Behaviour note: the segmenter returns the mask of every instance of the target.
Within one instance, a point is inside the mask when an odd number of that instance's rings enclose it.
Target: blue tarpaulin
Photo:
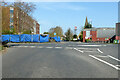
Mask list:
[[[33,37],[29,34],[23,34],[21,35],[20,36],[20,42],[31,42],[32,38]]]
[[[58,38],[58,42],[60,42],[61,41],[59,35]]]
[[[33,40],[31,41],[34,42],[39,42],[39,36],[41,35],[38,34],[34,34],[36,35],[32,35]]]
[[[2,35],[2,42],[7,41],[9,42],[10,38],[10,35]]]
[[[59,37],[55,36],[57,37],[51,37],[49,38],[49,36],[50,35],[44,36],[37,34],[34,35],[28,34],[15,35],[9,34],[11,35],[2,35],[2,41],[6,41],[10,42],[8,41],[15,42],[49,42],[49,39],[54,39],[55,39],[56,42],[60,42],[60,37],[58,36]]]
[[[45,36],[40,35],[40,42],[49,42],[49,35]]]
[[[58,36],[59,37],[55,36],[54,38],[56,42],[60,42],[60,37]]]
[[[55,36],[54,39],[57,43],[58,41],[57,36]]]
[[[18,35],[10,35],[10,41],[13,42],[20,42],[20,36]]]

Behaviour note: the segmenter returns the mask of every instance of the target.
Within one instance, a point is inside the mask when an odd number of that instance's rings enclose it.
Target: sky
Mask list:
[[[50,28],[55,28],[53,27],[60,26],[62,28],[64,33],[66,32],[68,28],[71,28],[71,30],[74,30],[74,27],[77,26],[77,34],[79,34],[82,28],[83,27],[84,27],[86,16],[87,16],[89,22],[91,22],[93,26],[94,27],[98,28],[99,27],[114,27],[115,29],[115,23],[119,22],[118,21],[118,3],[116,2],[34,2],[34,3],[36,6],[36,8],[32,14],[33,17],[37,20],[40,25],[40,33],[48,32]]]

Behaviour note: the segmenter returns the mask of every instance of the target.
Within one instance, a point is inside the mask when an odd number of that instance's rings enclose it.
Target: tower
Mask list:
[[[85,26],[89,25],[88,24],[88,20],[86,15]]]

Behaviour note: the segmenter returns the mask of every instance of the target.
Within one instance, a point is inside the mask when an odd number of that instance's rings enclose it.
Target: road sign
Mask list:
[[[75,28],[76,29],[77,29],[76,25]]]

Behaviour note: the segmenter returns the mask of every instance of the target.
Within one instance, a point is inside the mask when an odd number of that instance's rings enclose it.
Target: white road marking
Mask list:
[[[97,57],[101,57],[108,58],[108,56],[105,56],[97,55]]]
[[[71,46],[83,46],[94,47],[103,46],[107,46],[105,45],[68,45]]]
[[[44,48],[42,46],[38,46],[37,48]]]
[[[112,56],[109,55],[107,56],[115,60],[120,62],[120,60]]]
[[[22,46],[26,48],[29,46]]]
[[[93,49],[94,50],[99,48],[76,48],[79,49]]]
[[[52,47],[45,47],[48,48],[54,48]]]
[[[115,65],[118,67],[120,67],[120,65]]]
[[[100,49],[96,49],[101,53],[103,53]]]
[[[82,53],[84,52],[80,50],[77,49],[77,48],[73,48],[76,50]]]
[[[91,57],[97,60],[110,66],[117,70],[120,70],[120,68],[119,68],[114,65],[103,60],[92,55],[88,55]]]
[[[61,47],[54,47],[57,48],[63,48]]]
[[[35,48],[37,46],[30,46],[31,48]]]

